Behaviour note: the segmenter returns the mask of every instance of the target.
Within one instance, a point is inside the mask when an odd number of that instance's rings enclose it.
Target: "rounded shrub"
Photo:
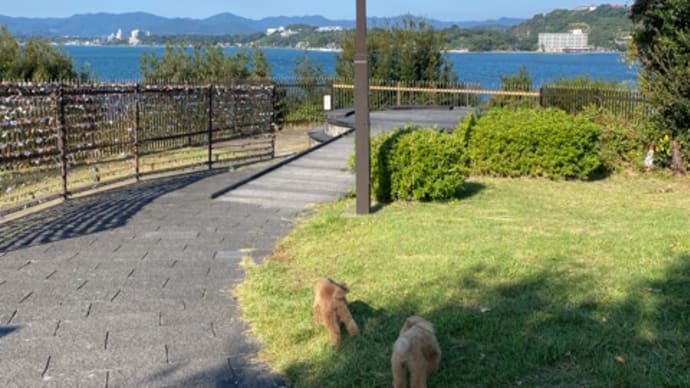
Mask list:
[[[557,109],[492,109],[483,114],[472,127],[469,142],[469,154],[472,161],[472,171],[477,174],[511,177],[529,176],[556,179],[590,179],[604,169],[599,147],[601,129],[585,116],[574,116]]]
[[[465,147],[461,139],[456,136],[433,129],[424,129],[409,127],[386,133],[373,139],[371,146],[372,190],[377,202],[389,202],[395,200],[418,200],[422,201],[445,200],[455,197],[469,175],[469,161]]]

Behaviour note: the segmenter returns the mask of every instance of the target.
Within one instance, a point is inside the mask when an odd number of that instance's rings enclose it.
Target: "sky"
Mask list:
[[[141,11],[167,17],[177,17],[204,18],[221,13],[228,12],[244,17],[254,19],[270,16],[291,16],[320,15],[332,19],[343,19],[354,20],[356,0],[194,0],[128,0],[106,1],[82,0],[2,0],[0,7],[0,15],[19,17],[66,17],[76,14],[101,12],[120,13]],[[367,0],[367,16],[388,17],[409,14],[446,21],[464,21],[494,19],[502,17],[527,18],[559,8],[571,9],[581,5],[602,3],[582,0],[399,0]],[[625,4],[627,0],[611,0],[615,4]]]

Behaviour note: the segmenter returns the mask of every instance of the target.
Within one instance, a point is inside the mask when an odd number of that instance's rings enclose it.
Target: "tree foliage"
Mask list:
[[[296,60],[293,69],[293,74],[298,84],[302,84],[325,78],[326,74],[321,63],[316,62],[311,59],[306,51],[304,55]]]
[[[515,74],[508,74],[501,75],[501,90],[506,91],[516,91],[527,92],[532,91],[532,78],[527,69],[526,66],[522,65]],[[495,95],[489,101],[489,107],[529,107],[534,106],[536,102],[533,97]]]
[[[685,141],[685,147],[690,143],[690,3],[686,0],[637,0],[632,7],[631,18],[636,23],[630,53],[632,57],[638,59],[642,65],[640,76],[640,87],[656,112],[655,121],[657,127],[661,131],[660,136],[667,134]]]
[[[406,18],[401,23],[385,28],[375,28],[368,31],[367,44],[371,79],[411,81],[430,81],[439,82],[454,81],[456,76],[445,53],[446,37],[423,20],[416,20],[412,18]],[[336,77],[350,79],[354,77],[355,33],[351,32],[346,35],[341,44],[343,52],[337,57],[336,68]]]
[[[88,74],[84,70],[80,71],[75,70],[72,58],[63,52],[62,49],[53,47],[48,41],[40,39],[30,39],[21,44],[11,35],[5,27],[0,27],[0,80],[40,81],[71,80],[88,78]]]
[[[178,82],[219,81],[233,79],[261,79],[270,78],[271,70],[262,51],[257,48],[253,48],[253,54],[250,58],[248,50],[240,50],[230,55],[226,54],[220,46],[204,45],[196,45],[191,51],[183,46],[167,45],[162,56],[158,57],[153,53],[142,55],[140,64],[142,77],[145,82]]]

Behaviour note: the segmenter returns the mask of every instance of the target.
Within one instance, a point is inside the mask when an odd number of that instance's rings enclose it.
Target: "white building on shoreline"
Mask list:
[[[538,39],[538,50],[542,52],[583,52],[591,50],[588,43],[588,34],[579,29],[575,29],[568,33],[540,33]]]

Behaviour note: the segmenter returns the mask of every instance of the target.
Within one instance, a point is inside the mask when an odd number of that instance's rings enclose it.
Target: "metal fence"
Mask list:
[[[276,125],[280,128],[288,126],[309,125],[325,121],[324,100],[324,96],[333,96],[333,81],[330,79],[309,79],[305,80],[285,79],[280,80],[274,80],[275,93],[274,110],[274,118]]]
[[[485,94],[478,83],[467,83],[463,82],[449,83],[428,82],[424,81],[409,82],[388,80],[370,80],[370,109],[379,110],[387,107],[398,106],[440,105],[445,106],[479,106],[482,102],[481,94]],[[350,107],[354,105],[354,83],[350,80],[337,80],[333,80],[334,108],[339,109]]]
[[[634,119],[639,115],[647,115],[649,107],[642,95],[638,90],[624,88],[618,89],[587,88],[564,87],[556,85],[545,85],[540,90],[539,104],[544,107],[556,107],[571,113],[576,114],[582,112],[585,107],[592,106],[602,108],[617,115],[630,119]]]
[[[505,85],[499,90],[482,89],[479,84],[465,82],[443,83],[390,81],[372,80],[370,84],[370,109],[377,110],[394,106],[417,105],[467,106],[478,107],[509,106],[540,107],[556,107],[575,114],[582,112],[584,108],[592,106],[605,109],[613,113],[630,119],[647,112],[647,104],[638,90],[624,88],[614,89],[560,87],[556,85],[546,85],[539,87],[520,85]],[[333,90],[334,108],[344,108],[353,106],[354,88],[352,81],[333,80]]]
[[[104,185],[149,175],[203,166],[225,165],[265,159],[274,157],[273,110],[273,85],[191,85],[87,84],[15,84],[1,83],[0,91],[0,215],[49,200],[69,196]]]
[[[279,80],[257,83],[237,81],[211,85],[70,84],[47,83],[43,84],[0,83],[0,216],[27,206],[130,179],[138,179],[143,176],[203,166],[223,165],[260,160],[275,157],[274,126],[312,126],[325,123],[324,96],[330,96],[331,109],[351,108],[354,102],[352,81],[332,79],[311,80]],[[629,119],[650,111],[639,91],[627,89],[589,89],[546,85],[538,88],[530,85],[503,85],[501,90],[484,90],[478,84],[465,82],[443,83],[372,80],[370,84],[370,108],[374,110],[407,105],[557,107],[576,114],[589,106],[597,106]]]
[[[386,80],[370,80],[370,110],[380,110],[389,107],[430,105],[449,106],[491,107],[498,106],[545,107],[556,107],[575,114],[590,106],[602,108],[629,119],[648,113],[648,106],[639,91],[626,88],[580,88],[551,85],[535,86],[518,83],[505,85],[496,90],[482,88],[478,83],[464,82],[441,83],[437,82],[413,82]],[[328,79],[314,80],[281,80],[275,82],[275,101],[274,106],[276,123],[280,126],[319,124],[324,121],[324,96],[330,96],[331,108],[336,110],[354,107],[354,85],[352,80]]]

